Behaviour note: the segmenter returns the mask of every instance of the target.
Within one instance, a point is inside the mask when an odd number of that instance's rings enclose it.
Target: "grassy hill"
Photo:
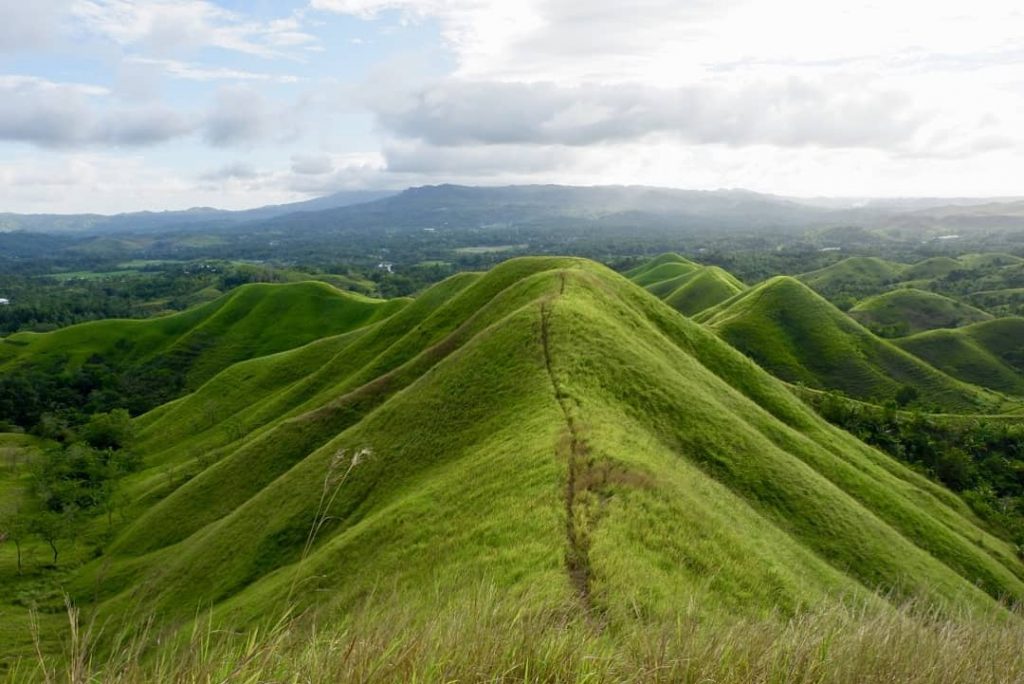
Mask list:
[[[999,396],[952,378],[875,335],[794,278],[779,275],[702,314],[698,320],[781,379],[819,389],[836,389],[856,398],[872,401],[891,399],[902,385],[915,387],[922,399],[940,410],[952,412],[998,412],[1006,407],[1006,402]]]
[[[901,288],[913,288],[939,294],[965,304],[984,309],[987,313],[998,316],[1018,315],[1024,311],[1024,297],[1020,296],[1024,284],[1024,258],[1003,253],[964,254],[956,258],[943,256],[929,258],[914,264],[901,264],[873,257],[851,257],[821,269],[796,276],[817,292],[845,309],[863,298]]]
[[[954,328],[991,319],[991,315],[979,309],[938,294],[911,288],[903,288],[868,298],[849,309],[848,314],[875,333],[888,337],[898,337],[941,328]]]
[[[246,284],[208,303],[178,314],[149,319],[92,321],[46,333],[16,333],[0,340],[0,371],[9,373],[21,369],[44,369],[48,372],[61,371],[71,380],[86,364],[103,365],[103,372],[124,375],[124,384],[142,388],[152,385],[184,391],[194,389],[221,370],[239,361],[291,349],[326,336],[357,329],[388,317],[406,304],[408,299],[380,300],[342,291],[320,281],[282,284]]]
[[[1009,544],[987,533],[957,497],[822,420],[775,378],[708,330],[605,267],[577,258],[513,258],[483,275],[463,274],[439,284],[381,322],[225,367],[192,393],[137,419],[139,452],[147,465],[124,484],[129,514],[95,558],[66,577],[62,585],[104,625],[157,615],[161,625],[188,624],[198,607],[212,606],[211,623],[238,630],[286,610],[313,610],[330,624],[385,593],[402,609],[373,616],[378,628],[411,629],[441,615],[469,616],[493,605],[478,599],[481,585],[511,601],[519,622],[573,615],[601,630],[602,640],[624,652],[637,630],[674,629],[684,614],[702,621],[792,615],[847,601],[889,616],[907,598],[974,613],[1002,613],[997,597],[1024,598],[1024,567]],[[786,278],[739,295],[712,320],[712,330],[741,315],[747,302],[805,288]],[[467,622],[451,622],[462,647],[486,660],[486,637]],[[8,556],[0,554],[0,580],[14,582]],[[7,606],[0,618],[25,621],[25,611]],[[927,366],[895,349],[914,369]]]
[[[657,287],[663,283],[672,283],[674,279],[695,272],[700,269],[700,265],[687,259],[676,253],[665,253],[634,269],[627,272],[626,276],[636,284],[646,288]]]
[[[836,295],[842,293],[860,297],[880,292],[902,279],[907,268],[906,265],[893,262],[874,257],[850,257],[829,266],[797,276],[801,281],[826,298],[831,299]]]
[[[692,316],[721,302],[744,290],[746,286],[728,272],[716,266],[702,266],[673,253],[666,253],[635,269],[626,274],[633,282],[643,287],[685,315]]]
[[[955,330],[934,330],[894,341],[899,347],[919,357],[951,376],[976,385],[1017,395],[1024,395],[1024,318],[1001,318],[968,326]]]

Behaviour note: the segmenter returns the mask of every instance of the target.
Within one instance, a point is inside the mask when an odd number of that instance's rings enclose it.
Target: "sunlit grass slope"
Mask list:
[[[689,261],[673,253],[667,253],[656,258],[644,265],[627,273],[629,278],[685,315],[691,316],[728,299],[746,288],[744,284],[725,270],[715,266],[703,266]]]
[[[140,419],[141,445],[150,467],[127,484],[136,512],[99,558],[76,573],[68,587],[81,602],[97,599],[104,619],[157,612],[163,619],[188,618],[199,605],[215,605],[221,620],[238,623],[293,605],[345,610],[381,585],[414,598],[422,610],[484,581],[538,609],[573,606],[614,624],[670,618],[687,605],[709,614],[790,613],[843,596],[865,600],[878,588],[895,601],[913,597],[993,610],[996,596],[1024,597],[1024,569],[1007,544],[981,530],[956,497],[822,421],[778,381],[710,332],[606,268],[583,260],[530,258],[509,261],[483,276],[465,275],[442,283],[379,325],[227,368],[196,392]]]
[[[991,315],[981,310],[939,294],[911,288],[902,288],[868,298],[851,308],[848,313],[859,322],[875,332],[888,337],[903,336],[941,328],[954,328],[992,319]]]
[[[827,298],[838,292],[847,292],[856,295],[872,294],[885,290],[889,285],[902,279],[907,267],[906,265],[881,259],[876,257],[851,257],[826,267],[800,275],[798,279]]]
[[[944,293],[997,315],[1007,315],[1007,306],[1019,306],[1021,299],[1018,291],[1024,272],[1024,258],[1005,253],[964,254],[956,258],[946,256],[929,258],[913,264],[903,264],[873,257],[850,257],[820,269],[797,276],[800,280],[831,301],[844,303],[893,290],[908,287]]]
[[[674,279],[698,271],[702,266],[685,258],[678,254],[669,252],[661,255],[638,267],[627,272],[626,276],[635,283],[643,287],[653,286],[657,288],[661,283],[670,282]]]
[[[921,358],[951,376],[977,385],[1017,395],[1024,395],[1024,318],[1008,317],[975,324],[955,330],[935,330],[894,341],[901,348]]]
[[[794,278],[779,275],[702,314],[698,319],[728,342],[780,378],[819,389],[838,389],[853,397],[876,401],[891,399],[902,384],[914,386],[927,403],[943,411],[956,412],[998,412],[1007,408],[1003,398],[985,390],[956,380],[873,334]]]
[[[18,333],[0,340],[0,371],[23,365],[58,366],[72,371],[97,356],[118,369],[161,363],[187,372],[186,386],[192,389],[235,362],[296,347],[325,336],[355,329],[382,319],[402,308],[408,300],[379,300],[341,291],[325,283],[302,282],[285,284],[251,284],[242,286],[211,302],[178,314],[143,320],[101,320],[73,326],[48,333]]]

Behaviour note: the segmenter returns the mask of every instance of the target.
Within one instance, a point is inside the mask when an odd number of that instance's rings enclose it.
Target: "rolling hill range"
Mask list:
[[[901,288],[863,300],[849,310],[848,314],[870,330],[886,337],[899,337],[941,328],[954,328],[991,319],[992,315],[974,307],[941,295],[912,288]]]
[[[485,274],[457,275],[356,331],[322,337],[303,346],[226,366],[189,394],[137,418],[137,450],[146,466],[124,482],[128,514],[98,555],[64,579],[64,587],[106,622],[157,614],[164,624],[193,617],[198,606],[214,605],[217,624],[240,626],[290,608],[316,607],[323,615],[345,612],[384,585],[423,610],[433,610],[484,582],[540,608],[582,611],[612,628],[673,618],[684,605],[707,615],[787,614],[845,598],[872,602],[878,609],[910,597],[982,611],[999,611],[997,597],[1024,598],[1024,568],[1010,544],[987,533],[957,497],[819,418],[781,383],[712,333],[604,266],[568,257],[511,259]],[[768,300],[801,285],[785,278],[743,294],[715,315],[711,329],[740,314],[751,296]],[[25,618],[25,611],[7,605],[0,614],[8,625]]]
[[[900,386],[911,386],[932,406],[946,412],[997,413],[1013,405],[1004,398],[951,377],[875,335],[796,279],[779,275],[699,315],[696,319],[779,378],[818,389],[836,389],[858,399],[881,402],[893,398]]]
[[[893,341],[897,346],[919,357],[951,376],[976,385],[1024,397],[1024,318],[1001,318],[967,326],[956,330],[935,330]]]
[[[903,288],[912,288],[942,295],[967,305],[983,308],[987,313],[999,316],[1017,313],[1024,304],[1021,289],[1024,285],[1024,259],[1016,255],[1003,253],[964,254],[955,258],[947,256],[933,257],[911,264],[905,264],[872,257],[850,257],[820,269],[797,276],[800,280],[831,301],[850,306],[865,298]],[[923,301],[919,303],[933,311],[942,308],[935,302],[927,303]]]
[[[880,293],[902,280],[908,265],[888,261],[875,257],[850,257],[822,269],[799,275],[798,279],[829,300],[841,293],[851,294],[858,297]]]
[[[728,272],[716,266],[702,266],[673,253],[666,253],[625,274],[634,282],[643,287],[685,315],[691,316],[712,307],[744,290],[746,286]]]
[[[43,369],[49,372],[58,370],[70,379],[88,366],[102,366],[104,372],[123,374],[132,387],[156,386],[160,397],[171,398],[181,392],[197,388],[217,372],[239,361],[287,350],[327,336],[356,330],[403,308],[408,299],[380,300],[342,291],[322,282],[300,282],[274,285],[257,283],[241,286],[215,300],[179,314],[140,320],[99,320],[44,333],[17,333],[0,339],[0,371],[7,374]]]

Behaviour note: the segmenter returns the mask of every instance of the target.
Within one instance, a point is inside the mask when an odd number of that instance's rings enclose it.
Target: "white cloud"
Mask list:
[[[251,164],[246,162],[236,161],[201,175],[200,179],[204,181],[219,181],[232,179],[251,180],[264,176]]]
[[[266,22],[251,20],[206,0],[75,0],[71,13],[85,29],[127,47],[142,47],[157,54],[172,54],[207,47],[214,47],[266,58],[295,56],[297,49],[317,48],[317,42],[314,36],[304,31],[295,17]]]
[[[326,174],[334,171],[334,163],[330,156],[325,154],[305,155],[294,155],[292,158],[291,168],[293,173],[301,175],[309,175],[313,176]]]
[[[124,62],[129,65],[140,65],[144,67],[154,67],[176,78],[200,82],[219,81],[268,81],[282,83],[296,83],[302,80],[299,76],[273,74],[222,67],[207,66],[178,60],[140,57],[129,57]]]
[[[92,85],[58,83],[33,77],[0,75],[0,140],[26,142],[45,147],[69,147],[90,145],[136,146],[166,141],[190,133],[191,126],[187,119],[176,112],[158,104],[126,108],[103,108],[94,103],[98,96],[104,96],[109,91]]]
[[[313,9],[370,18],[397,11],[405,22],[433,19],[456,62],[452,74],[425,84],[370,80],[364,95],[389,141],[385,148],[391,169],[414,166],[421,173],[451,174],[478,168],[488,158],[543,161],[559,146],[563,155],[600,166],[601,157],[623,158],[657,140],[656,155],[642,154],[648,163],[633,170],[632,182],[700,183],[699,187],[749,184],[766,190],[783,183],[769,160],[797,168],[801,159],[815,172],[804,180],[831,183],[837,192],[892,194],[910,186],[915,175],[937,184],[939,171],[953,174],[946,185],[965,181],[946,161],[960,160],[977,169],[1014,159],[1024,148],[1018,123],[1024,115],[1024,74],[1019,36],[1024,34],[1024,10],[1010,0],[981,0],[968,6],[953,0],[843,3],[800,0],[640,0],[628,3],[603,0],[311,0]],[[713,166],[700,174],[668,172],[676,160],[697,158]],[[1016,165],[983,175],[990,180],[1018,172]],[[738,167],[729,148],[751,158]]]
[[[218,88],[212,104],[202,117],[200,127],[205,141],[214,147],[247,146],[293,142],[299,134],[305,113],[299,105],[284,103],[268,97],[260,90],[248,85],[235,84]]]
[[[773,144],[782,146],[887,147],[908,145],[922,122],[904,93],[877,91],[868,83],[854,82],[839,90],[823,82],[792,78],[724,86],[702,85],[668,89],[629,84],[565,87],[551,82],[529,83],[448,80],[400,99],[388,98],[376,108],[383,127],[401,137],[420,139],[435,145],[542,144],[582,145],[644,138],[655,133],[669,133],[680,140],[693,143],[720,143],[736,145]]]
[[[19,52],[49,46],[55,39],[60,19],[70,0],[35,0],[28,2],[21,0],[0,0],[0,52]]]

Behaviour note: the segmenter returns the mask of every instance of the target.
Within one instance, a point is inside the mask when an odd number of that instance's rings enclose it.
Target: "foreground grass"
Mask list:
[[[711,618],[684,610],[674,622],[652,624],[634,621],[619,627],[574,605],[538,611],[524,601],[487,588],[481,588],[436,610],[422,610],[430,601],[372,597],[344,618],[330,622],[306,616],[281,619],[274,624],[239,632],[217,630],[207,618],[197,618],[180,638],[141,627],[112,640],[113,648],[106,656],[91,651],[102,630],[82,624],[75,608],[68,606],[71,626],[63,655],[16,661],[0,679],[6,682],[428,682],[530,681],[559,682],[968,682],[975,683],[1024,681],[1024,629],[1021,620],[943,613],[912,603],[879,610],[879,603],[839,603],[786,618],[776,615],[745,619]]]

